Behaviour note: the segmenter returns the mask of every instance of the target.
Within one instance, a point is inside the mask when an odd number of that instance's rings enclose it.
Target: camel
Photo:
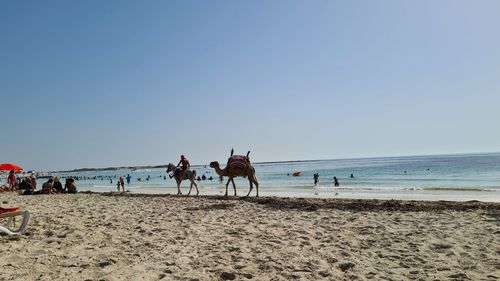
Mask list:
[[[173,176],[176,180],[178,191],[177,195],[182,195],[180,188],[181,182],[184,180],[189,180],[191,183],[189,191],[187,195],[190,195],[193,185],[196,187],[197,194],[198,196],[199,192],[196,182],[195,184],[196,172],[197,171],[188,169],[183,172],[179,173],[176,174],[175,172],[177,168],[174,164],[170,163],[169,162],[167,170],[167,173],[173,172],[173,175],[169,175],[171,179]]]
[[[253,188],[254,183],[256,187],[256,197],[260,196],[258,190],[259,185],[258,180],[256,176],[254,167],[250,163],[248,156],[250,152],[248,152],[246,157],[244,156],[233,156],[232,150],[231,155],[225,168],[221,170],[219,163],[216,161],[210,163],[210,167],[215,169],[216,173],[220,176],[229,178],[226,184],[226,191],[224,196],[228,196],[228,186],[231,181],[233,186],[234,192],[234,196],[237,196],[236,187],[234,181],[234,177],[247,177],[249,181],[250,186],[250,190],[246,196],[249,196]],[[244,165],[231,165],[233,160],[240,160],[245,159]]]

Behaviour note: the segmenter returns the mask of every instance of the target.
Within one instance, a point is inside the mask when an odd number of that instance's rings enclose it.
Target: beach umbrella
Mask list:
[[[9,170],[19,171],[23,170],[23,168],[19,166],[12,164],[4,164],[0,165],[0,171],[11,171]]]

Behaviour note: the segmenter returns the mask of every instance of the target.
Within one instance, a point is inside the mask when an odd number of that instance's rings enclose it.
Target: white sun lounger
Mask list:
[[[19,209],[11,212],[0,213],[0,233],[5,233],[9,235],[18,235],[24,233],[28,225],[30,217],[30,211],[26,210]],[[16,224],[15,218],[21,216],[22,216],[22,221],[19,227]],[[6,224],[3,222],[6,221]]]

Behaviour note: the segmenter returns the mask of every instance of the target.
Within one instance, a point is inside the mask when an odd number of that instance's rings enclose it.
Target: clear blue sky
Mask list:
[[[0,140],[0,162],[18,163],[29,169],[45,170],[126,165],[160,164],[178,161],[180,154],[186,154],[192,163],[205,164],[212,160],[225,160],[232,146],[240,154],[252,149],[252,161],[263,161],[481,152],[500,151],[500,1],[185,1],[48,1],[0,1],[0,92],[2,103],[3,128]]]

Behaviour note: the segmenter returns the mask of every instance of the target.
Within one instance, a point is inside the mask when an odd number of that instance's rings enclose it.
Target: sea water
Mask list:
[[[260,184],[259,195],[264,196],[319,197],[352,198],[448,200],[467,200],[500,201],[500,153],[483,154],[397,157],[325,160],[269,163],[253,163]],[[131,184],[125,187],[131,192],[140,193],[164,193],[177,194],[176,182],[169,178],[164,168],[150,170],[126,170],[68,173],[58,174],[62,176],[97,177],[96,179],[78,180],[77,185],[80,191],[87,190],[101,192],[116,191],[116,184],[119,177],[129,174],[132,178]],[[199,176],[213,177],[213,180],[196,181],[201,194],[224,195],[227,178],[221,183],[215,171],[206,165],[193,166]],[[249,189],[248,178],[236,178],[238,196],[246,195]],[[189,181],[182,181],[181,190],[185,195],[189,188]],[[314,187],[313,178],[314,173],[319,173],[319,184]],[[339,179],[340,187],[335,187],[333,183],[334,175]],[[229,195],[234,195],[233,186],[229,185]],[[296,171],[301,171],[300,176],[291,176]],[[197,193],[193,187],[192,195]],[[255,187],[251,194],[255,196]],[[111,185],[109,177],[113,181]]]

